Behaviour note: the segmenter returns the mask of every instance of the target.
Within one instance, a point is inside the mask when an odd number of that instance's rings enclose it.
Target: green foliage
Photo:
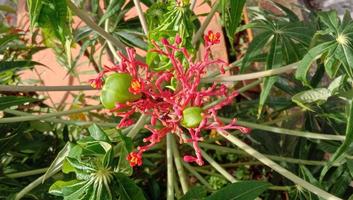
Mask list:
[[[301,62],[296,73],[296,78],[302,81],[306,85],[310,85],[307,79],[307,74],[310,67],[312,63],[316,60],[318,60],[324,64],[326,72],[331,78],[335,77],[340,67],[343,66],[345,72],[349,77],[353,77],[352,65],[353,57],[352,37],[350,33],[353,28],[353,22],[349,13],[347,11],[342,21],[338,17],[336,11],[331,11],[327,12],[323,12],[319,13],[320,20],[323,25],[323,29],[319,31],[315,34],[315,38],[313,46],[309,51],[304,57]]]
[[[225,27],[227,36],[231,44],[233,44],[236,31],[241,21],[242,13],[246,0],[230,1],[225,0],[221,0],[222,15],[222,19]],[[231,45],[234,51],[233,45]]]
[[[125,175],[123,173],[129,172],[131,175],[131,167],[126,164],[126,156],[131,147],[127,138],[119,134],[119,148],[114,148],[113,143],[106,133],[101,128],[96,125],[93,125],[88,128],[90,136],[85,137],[78,141],[77,144],[67,144],[55,160],[49,169],[47,174],[61,166],[63,172],[68,174],[74,172],[76,179],[70,180],[58,180],[49,188],[49,193],[57,196],[61,196],[65,199],[132,199],[143,200],[145,198],[140,188],[129,178]],[[118,160],[114,159],[117,154],[121,158]]]

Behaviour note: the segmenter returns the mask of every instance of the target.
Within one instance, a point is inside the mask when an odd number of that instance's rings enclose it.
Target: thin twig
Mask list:
[[[148,32],[147,24],[144,14],[142,10],[140,1],[138,0],[133,0],[135,6],[137,10],[138,16],[143,30],[146,36],[147,36]]]
[[[127,135],[128,137],[133,138],[137,135],[138,132],[142,129],[145,124],[147,120],[148,115],[142,114],[136,123],[133,127],[129,132]]]
[[[265,156],[254,149],[239,139],[235,137],[231,134],[225,131],[218,131],[219,134],[225,138],[238,147],[246,152],[266,165],[271,168],[278,173],[282,175],[296,184],[321,197],[324,199],[331,200],[339,200],[341,199],[315,186],[304,180],[299,177],[281,166],[269,159]]]
[[[266,77],[280,74],[292,71],[296,69],[299,63],[300,62],[296,62],[279,68],[263,71],[252,73],[235,75],[231,76],[221,75],[221,76],[206,78],[202,79],[201,83],[212,83],[216,81],[217,82],[232,82],[239,81],[248,80]]]
[[[38,115],[34,116],[35,115],[28,116],[12,117],[4,118],[0,119],[0,124],[3,123],[11,123],[27,121],[41,120],[49,118],[57,117],[62,116],[69,115],[77,113],[87,112],[89,111],[102,109],[104,107],[101,105],[96,105],[94,106],[90,106],[78,109],[74,109],[65,111],[49,113],[47,114]]]
[[[197,0],[193,0],[191,1],[190,10],[193,10],[195,8]]]
[[[97,89],[92,87],[89,85],[68,86],[25,86],[7,85],[0,85],[0,91],[4,91],[9,92],[7,91],[16,92],[27,92],[46,91],[76,91],[93,90],[97,90]]]
[[[248,127],[253,129],[257,129],[271,132],[281,134],[307,138],[325,140],[343,141],[345,140],[345,136],[341,135],[333,135],[327,134],[315,133],[304,131],[300,131],[275,127],[264,125],[257,123],[247,122],[239,120],[237,122],[238,125]],[[219,118],[223,121],[226,122],[230,122],[231,120],[232,119],[223,118]]]
[[[172,139],[173,135],[170,133],[168,134],[167,135],[167,148],[166,152],[167,156],[167,200],[174,200],[174,171],[173,162],[172,143]]]
[[[184,194],[187,193],[188,189],[188,184],[185,173],[184,169],[182,165],[182,162],[180,154],[176,144],[175,139],[176,138],[172,137],[172,147],[174,159],[175,164],[177,173],[178,173],[179,178],[182,189]]]
[[[91,28],[95,31],[105,39],[110,41],[124,53],[126,52],[125,49],[125,45],[117,39],[109,34],[110,33],[105,32],[105,30],[100,27],[83,11],[77,7],[76,6],[71,0],[68,1],[68,7],[84,22]]]

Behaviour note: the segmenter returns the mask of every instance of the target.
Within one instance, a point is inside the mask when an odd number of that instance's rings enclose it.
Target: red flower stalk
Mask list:
[[[167,134],[174,133],[180,138],[180,143],[191,142],[195,150],[195,156],[187,155],[183,158],[187,162],[194,162],[203,166],[203,162],[198,142],[203,140],[201,133],[202,130],[217,130],[234,129],[239,130],[244,133],[248,133],[250,129],[236,125],[236,119],[225,126],[217,116],[217,111],[226,105],[230,104],[238,94],[236,91],[229,91],[225,85],[218,85],[215,83],[211,86],[207,88],[200,88],[201,77],[205,74],[208,66],[218,66],[221,72],[224,72],[223,65],[227,64],[221,60],[209,60],[209,47],[220,42],[220,34],[209,31],[205,38],[207,50],[202,61],[194,61],[185,48],[180,47],[181,42],[181,38],[177,35],[174,44],[170,44],[166,38],[161,41],[162,45],[152,42],[155,48],[152,51],[166,57],[170,60],[172,67],[164,71],[157,72],[150,70],[147,65],[135,59],[135,50],[127,48],[127,57],[119,53],[122,59],[121,63],[111,68],[106,67],[93,82],[97,87],[102,86],[102,79],[105,74],[110,72],[127,73],[131,75],[132,79],[129,91],[134,94],[141,94],[141,98],[134,101],[128,101],[124,103],[116,103],[116,108],[111,110],[123,118],[118,126],[118,128],[133,124],[129,117],[134,113],[137,112],[149,115],[151,118],[150,125],[145,126],[151,133],[150,137],[144,138],[146,145],[137,147],[137,152],[130,153],[128,157],[131,166],[142,165],[142,154],[154,145],[162,140]],[[212,97],[219,98],[224,98],[221,102],[206,109],[201,108],[207,104]],[[184,134],[186,128],[189,134]]]

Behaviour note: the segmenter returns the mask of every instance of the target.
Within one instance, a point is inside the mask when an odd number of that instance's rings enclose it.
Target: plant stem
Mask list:
[[[10,123],[27,121],[42,120],[50,118],[68,115],[78,113],[86,112],[94,110],[98,110],[104,107],[101,105],[96,105],[94,106],[90,106],[78,109],[74,109],[66,111],[49,113],[47,114],[26,116],[14,117],[4,118],[0,119],[0,124],[3,123]]]
[[[119,63],[121,60],[114,47],[112,43],[108,40],[107,41],[108,49],[109,49],[114,58],[113,59],[115,58]],[[109,19],[108,17],[105,21],[104,27],[106,32],[109,33]]]
[[[137,134],[143,127],[145,124],[147,120],[147,115],[143,114],[142,114],[136,123],[128,133],[127,136],[131,138],[134,138]]]
[[[201,153],[204,159],[207,160],[208,163],[213,167],[222,175],[229,181],[232,183],[237,182],[237,180],[229,173],[219,164],[210,156],[205,152],[202,150],[201,149]]]
[[[5,177],[12,178],[20,178],[30,176],[41,174],[45,173],[46,172],[48,168],[40,168],[42,169],[28,170],[30,171],[19,172],[7,174],[4,174]]]
[[[227,71],[234,68],[235,67],[239,66],[239,64],[240,66],[243,60],[243,58],[240,59],[235,61],[228,66],[223,69],[226,71]],[[208,76],[202,79],[208,79],[219,75],[222,73],[218,70],[214,70],[214,71],[207,75]]]
[[[211,10],[208,14],[205,20],[199,29],[195,34],[192,40],[192,44],[195,46],[204,33],[204,32],[212,19],[217,10],[219,6],[219,0],[215,0],[217,1],[212,5],[212,9]]]
[[[125,49],[125,45],[117,39],[109,34],[103,29],[94,22],[86,13],[77,7],[76,6],[71,0],[68,0],[68,7],[84,22],[91,28],[95,31],[105,39],[108,40],[117,47],[120,48],[118,49],[124,53],[126,53]]]
[[[20,92],[27,92],[46,91],[76,91],[93,90],[97,90],[97,89],[92,87],[89,85],[68,86],[24,86],[6,85],[0,85],[0,91]]]
[[[137,10],[138,16],[143,30],[146,36],[147,36],[148,32],[147,24],[144,14],[142,10],[141,5],[139,0],[133,0],[135,6]]]
[[[216,81],[217,82],[231,82],[247,80],[256,79],[271,76],[276,75],[295,70],[297,67],[299,63],[300,62],[296,62],[279,68],[263,71],[245,74],[235,75],[231,76],[221,75],[221,76],[205,78],[200,81],[203,83],[212,83]]]
[[[323,166],[327,164],[327,162],[325,161],[305,160],[293,158],[286,157],[273,155],[263,154],[265,156],[273,160],[283,162],[298,164],[307,165],[316,165]],[[198,144],[203,148],[210,149],[218,151],[221,151],[225,153],[232,153],[242,155],[248,155],[246,152],[232,148],[222,146],[211,144],[203,143]],[[337,162],[336,165],[339,165]],[[238,163],[234,163],[234,165],[236,164]]]
[[[54,175],[62,169],[60,168],[58,168],[53,171],[53,172],[46,176],[45,175],[45,174],[39,177],[24,188],[19,192],[16,194],[15,199],[15,200],[19,200],[23,197],[29,192],[41,184],[43,184],[44,181]]]
[[[229,133],[225,131],[218,131],[218,133],[235,145],[263,163],[278,173],[282,175],[296,184],[321,197],[324,199],[331,200],[339,200],[341,199],[317,187],[302,179],[296,175],[269,159],[265,156],[254,149]]]
[[[190,6],[190,10],[193,10],[195,8],[197,0],[192,0]]]
[[[191,166],[187,163],[186,162],[182,162],[183,166],[192,174],[203,184],[210,190],[212,191],[213,189],[211,185],[207,182],[208,181],[204,179],[203,176],[202,176]]]
[[[304,131],[299,131],[281,128],[264,125],[256,123],[247,122],[238,120],[237,123],[238,125],[248,127],[253,129],[257,129],[271,132],[280,134],[289,135],[314,139],[327,140],[343,141],[345,140],[345,136],[339,135],[333,135],[325,134],[315,133]],[[229,119],[220,117],[221,120],[225,122],[230,122],[231,120]]]
[[[172,143],[172,139],[173,135],[170,133],[168,134],[167,135],[167,148],[166,152],[167,156],[167,200],[174,200],[174,177],[173,160]]]
[[[173,139],[171,139],[173,155],[176,168],[177,173],[178,173],[179,178],[183,193],[186,194],[189,188],[188,189],[188,184],[185,173],[184,169],[182,165],[182,162],[180,154],[174,137],[171,138]]]
[[[43,121],[51,122],[55,123],[59,123],[63,124],[81,126],[89,126],[93,124],[96,124],[103,127],[109,127],[111,128],[116,127],[117,124],[115,123],[106,123],[91,121],[85,121],[67,120],[52,118],[48,118],[50,119],[43,119]],[[14,115],[23,116],[31,116],[35,117],[37,115],[32,115],[32,114],[16,110],[6,109],[5,108],[4,112],[9,113]]]
[[[239,93],[242,93],[256,86],[263,81],[259,80],[255,80],[257,81],[254,81],[246,85],[239,89],[238,90]],[[203,107],[204,110],[211,108],[211,107],[216,105],[226,99],[224,98],[219,98],[219,99],[212,102],[208,104]]]

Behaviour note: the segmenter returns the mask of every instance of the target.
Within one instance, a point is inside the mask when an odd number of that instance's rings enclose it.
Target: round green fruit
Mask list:
[[[116,73],[109,75],[105,81],[105,82],[101,91],[101,94],[100,98],[101,102],[105,108],[110,109],[116,108],[115,107],[116,103],[125,103],[128,101],[134,101],[140,98],[141,94],[136,95],[131,93],[129,90],[131,83],[132,79],[131,75],[130,75],[126,73]]]
[[[186,127],[187,128],[194,128],[198,127],[202,120],[203,119],[202,114],[202,108],[198,107],[189,107],[185,109],[184,109],[183,113],[183,117],[181,122],[182,126]]]

